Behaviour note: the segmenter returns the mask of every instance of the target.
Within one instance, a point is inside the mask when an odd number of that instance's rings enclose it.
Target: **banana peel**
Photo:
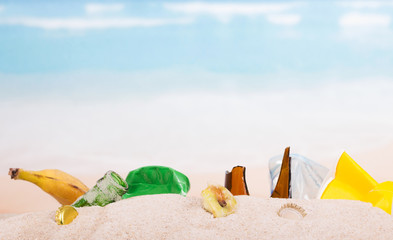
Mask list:
[[[380,208],[389,214],[391,214],[393,197],[393,182],[390,181],[379,183],[374,179],[363,169],[345,152],[341,156],[336,167],[334,179],[327,184],[321,195],[321,199],[337,199],[358,200],[371,203],[375,207]]]
[[[54,169],[47,169],[39,171],[33,171],[25,170],[21,168],[10,168],[9,173],[11,179],[18,180],[24,180],[32,183],[38,186],[44,191],[49,194],[58,201],[61,205],[70,205],[77,199],[84,194],[90,189],[85,185],[78,179],[71,175],[64,172],[60,170]]]

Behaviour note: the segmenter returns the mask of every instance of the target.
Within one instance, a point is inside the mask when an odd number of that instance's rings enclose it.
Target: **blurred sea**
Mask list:
[[[56,168],[73,173],[94,173],[111,169],[121,171],[147,165],[162,165],[169,166],[185,171],[205,172],[226,170],[236,165],[255,166],[266,166],[269,158],[281,154],[286,146],[292,146],[292,153],[297,153],[319,162],[329,162],[337,160],[343,151],[359,154],[393,144],[393,115],[391,111],[393,100],[393,82],[384,80],[367,80],[352,82],[335,82],[316,84],[308,87],[274,88],[261,88],[237,90],[233,88],[202,90],[196,88],[176,91],[165,91],[146,94],[126,94],[88,97],[89,89],[85,89],[86,96],[77,98],[52,95],[33,97],[6,98],[0,101],[0,171],[4,173],[11,167],[18,167],[35,170],[50,168]],[[387,159],[380,159],[377,161],[390,161]]]

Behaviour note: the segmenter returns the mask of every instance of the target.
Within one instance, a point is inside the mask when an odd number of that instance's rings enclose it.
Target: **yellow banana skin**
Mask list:
[[[60,204],[65,205],[70,205],[79,197],[84,194],[89,190],[87,186],[83,184],[80,180],[60,170],[54,169],[49,169],[38,171],[30,171],[24,170],[20,168],[10,168],[9,173],[12,179],[18,180],[19,179],[31,182],[36,185],[56,199]]]

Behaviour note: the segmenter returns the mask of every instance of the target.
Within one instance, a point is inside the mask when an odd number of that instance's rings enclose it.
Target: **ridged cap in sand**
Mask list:
[[[307,215],[305,210],[301,207],[298,205],[294,203],[286,203],[288,204],[284,204],[277,212],[278,216],[289,219],[301,219],[305,217]]]
[[[69,205],[65,205],[60,207],[59,207],[57,211],[56,210],[55,220],[58,225],[66,225],[71,223],[78,215],[78,214],[77,210],[73,207]]]

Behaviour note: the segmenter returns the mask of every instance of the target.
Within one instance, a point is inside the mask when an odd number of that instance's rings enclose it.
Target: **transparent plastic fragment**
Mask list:
[[[317,198],[320,189],[323,181],[327,175],[329,171],[329,169],[323,166],[318,163],[297,154],[290,154],[291,160],[291,172],[290,189],[292,198],[297,199],[313,199]],[[271,185],[271,193],[274,190],[277,183],[280,172],[283,155],[273,157],[269,161],[269,166]]]

